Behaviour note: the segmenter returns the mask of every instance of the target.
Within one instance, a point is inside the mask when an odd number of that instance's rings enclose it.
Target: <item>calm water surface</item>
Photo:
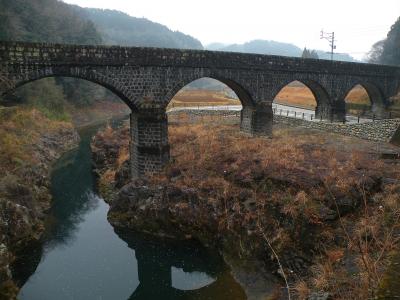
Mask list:
[[[79,148],[64,155],[56,164],[52,176],[52,191],[54,202],[44,244],[29,252],[17,264],[15,273],[19,277],[22,288],[19,295],[20,300],[51,300],[134,299],[246,299],[245,294],[239,285],[232,277],[228,269],[217,254],[209,251],[194,243],[178,243],[155,240],[148,236],[115,230],[107,221],[108,205],[96,194],[92,175],[89,143],[91,137],[99,128],[91,128],[81,131],[81,142]]]

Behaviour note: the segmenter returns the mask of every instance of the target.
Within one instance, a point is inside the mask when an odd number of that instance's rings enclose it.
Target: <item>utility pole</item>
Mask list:
[[[331,59],[333,62],[333,58],[334,50],[336,49],[335,40],[335,32],[327,33],[322,30],[321,29],[320,35],[320,39],[324,39],[328,40],[329,44],[331,48]]]

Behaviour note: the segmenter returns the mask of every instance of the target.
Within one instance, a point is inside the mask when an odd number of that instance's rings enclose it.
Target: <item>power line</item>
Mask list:
[[[331,48],[331,58],[332,62],[333,60],[334,49],[336,49],[335,41],[335,34],[334,32],[328,33],[326,33],[322,30],[321,29],[320,39],[324,39],[328,40],[329,44]]]

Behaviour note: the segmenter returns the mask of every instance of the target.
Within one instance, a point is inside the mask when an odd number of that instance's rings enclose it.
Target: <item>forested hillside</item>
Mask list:
[[[380,63],[392,65],[400,65],[400,16],[397,21],[393,24],[390,30],[387,35],[387,38],[381,41],[378,41],[373,47],[370,53],[370,61],[374,63]]]
[[[274,41],[262,40],[252,40],[254,41],[247,42],[243,44],[235,44],[227,45],[219,43],[213,43],[206,46],[208,50],[224,51],[235,52],[241,52],[261,54],[276,55],[299,57],[302,57],[303,50],[293,44]],[[341,53],[334,53],[334,60],[347,61],[353,62],[356,61],[354,58],[347,54]],[[320,59],[326,59],[330,60],[330,53],[320,50],[316,50],[317,54]]]
[[[400,16],[392,26],[385,39],[377,42],[373,46],[369,54],[369,62],[371,63],[386,64],[391,65],[400,66]],[[400,90],[396,97],[392,97],[393,104],[393,108],[400,111]]]
[[[81,8],[77,6],[69,5],[57,0],[0,0],[0,40],[13,40],[35,42],[44,42],[82,44],[114,44],[134,46],[146,46],[202,49],[202,45],[198,40],[179,32],[173,32],[164,26],[145,19],[135,18],[121,12],[106,10]],[[68,112],[85,107],[87,107],[100,100],[118,101],[117,97],[107,90],[97,85],[82,80],[70,78],[47,78],[18,88],[15,92],[0,99],[0,104],[7,105],[23,104],[36,107],[49,117],[57,119],[68,119]]]
[[[99,33],[92,22],[83,18],[67,4],[56,0],[0,0],[0,40],[12,40],[38,42],[73,43],[84,44],[99,44],[102,40]]]
[[[129,46],[142,46],[153,47],[172,48],[195,49],[204,49],[200,41],[188,35],[176,31],[172,31],[165,26],[148,20],[144,18],[138,18],[130,16],[120,11],[97,9],[74,7],[83,14],[82,16],[92,21],[100,33],[105,44]]]
[[[83,18],[69,5],[57,0],[0,0],[0,39],[36,42],[72,43],[83,44],[99,44],[103,41],[93,22]],[[23,104],[38,108],[47,116],[56,119],[68,119],[68,110],[92,103],[94,95],[104,96],[105,90],[81,80],[66,78],[47,78],[19,88],[13,93],[3,97],[2,104],[7,105]]]
[[[235,44],[219,47],[221,46],[217,44],[213,44],[216,46],[211,45],[211,50],[225,51],[240,52],[252,53],[263,54],[280,55],[287,56],[300,56],[302,53],[302,49],[292,44],[288,43],[283,43],[274,41],[260,40],[252,40],[254,41],[247,42],[243,44]]]

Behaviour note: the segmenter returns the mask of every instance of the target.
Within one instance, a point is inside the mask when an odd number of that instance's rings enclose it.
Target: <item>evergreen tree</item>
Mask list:
[[[305,47],[301,56],[303,58],[310,58],[310,51]]]
[[[314,50],[311,51],[309,50],[305,47],[304,49],[301,57],[304,58],[320,59],[319,58],[318,53]]]
[[[316,59],[320,59],[319,58],[318,54],[316,50],[312,50],[310,53],[310,58]]]
[[[367,58],[370,63],[374,63],[394,65],[400,65],[400,17],[391,27],[391,28],[387,35],[386,39],[379,41],[373,45],[369,53],[368,52]]]
[[[382,54],[386,39],[379,41],[374,44],[371,49],[367,55],[367,59],[369,63],[371,63],[380,64],[381,62]]]
[[[392,25],[391,29],[388,34],[386,39],[383,44],[383,47],[380,62],[385,64],[394,65],[400,65],[400,18]]]

